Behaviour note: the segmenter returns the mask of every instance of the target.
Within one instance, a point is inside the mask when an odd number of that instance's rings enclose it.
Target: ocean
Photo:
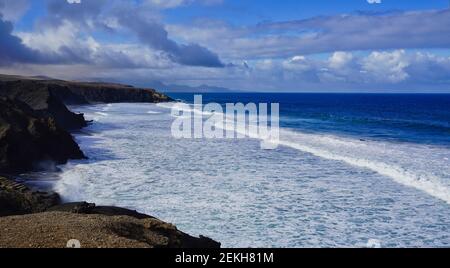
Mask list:
[[[450,95],[438,94],[308,94],[218,93],[203,95],[203,102],[232,103],[280,103],[280,146],[274,150],[261,150],[260,141],[251,138],[239,139],[174,139],[170,131],[174,117],[170,114],[172,104],[105,104],[71,107],[75,111],[84,113],[94,123],[74,136],[90,160],[74,161],[60,168],[64,171],[52,179],[37,182],[58,191],[66,202],[84,200],[104,205],[114,205],[135,209],[173,223],[182,231],[195,235],[203,234],[221,242],[224,247],[363,247],[375,245],[385,247],[450,247]],[[174,98],[192,104],[194,94],[169,94]]]

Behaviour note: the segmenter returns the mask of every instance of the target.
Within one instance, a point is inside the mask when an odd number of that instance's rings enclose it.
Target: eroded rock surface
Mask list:
[[[20,215],[32,213],[42,212],[56,205],[61,201],[57,194],[38,191],[33,190],[23,184],[16,182],[11,179],[0,177],[0,216]]]
[[[52,117],[42,117],[37,113],[25,104],[19,101],[0,97],[0,173],[16,173],[25,171],[42,169],[57,164],[64,164],[70,159],[81,159],[85,157],[78,145],[70,134],[59,126]]]

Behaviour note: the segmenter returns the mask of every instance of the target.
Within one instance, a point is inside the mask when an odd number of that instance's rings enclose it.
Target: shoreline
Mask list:
[[[203,236],[196,238],[180,231],[173,225],[144,214],[124,208],[99,206],[85,202],[64,203],[58,193],[28,186],[18,180],[21,174],[50,170],[57,170],[57,166],[67,164],[69,160],[88,159],[89,155],[85,155],[71,134],[82,131],[90,122],[85,119],[83,114],[74,114],[67,106],[68,102],[72,105],[86,105],[97,102],[108,103],[130,102],[154,103],[170,101],[169,97],[150,89],[141,89],[115,84],[107,84],[28,79],[24,77],[1,77],[0,82],[0,145],[5,146],[0,156],[0,227],[2,234],[0,241],[0,248],[18,247],[23,248],[65,248],[68,240],[79,238],[82,246],[92,248],[110,247],[117,248],[167,247],[172,248],[220,248],[220,243]],[[70,121],[76,117],[78,122],[67,124],[66,119]]]
[[[24,184],[15,181],[11,178],[0,177],[0,229],[2,229],[2,236],[0,236],[0,248],[62,248],[67,247],[69,241],[75,239],[79,241],[82,247],[89,248],[220,248],[220,243],[203,236],[196,238],[178,230],[174,225],[162,221],[154,217],[132,210],[111,206],[98,206],[91,203],[84,202],[62,203],[59,195],[54,192],[45,192],[32,189]]]

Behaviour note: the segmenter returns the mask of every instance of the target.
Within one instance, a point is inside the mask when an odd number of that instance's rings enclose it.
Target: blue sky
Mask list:
[[[369,4],[364,0],[316,0],[312,1],[284,0],[279,1],[269,0],[250,1],[248,0],[233,0],[229,1],[224,1],[222,5],[206,5],[197,4],[185,6],[181,8],[168,10],[165,13],[168,21],[175,22],[187,22],[198,17],[215,17],[233,24],[255,24],[264,21],[281,21],[301,19],[321,15],[332,15],[342,13],[349,13],[357,11],[362,11],[383,12],[395,10],[441,9],[449,6],[449,1],[445,0],[385,0],[380,4]]]
[[[44,75],[66,79],[93,80],[106,80],[151,86],[157,82],[195,86],[204,84],[235,89],[260,91],[413,92],[450,92],[450,13],[448,0],[383,0],[376,4],[370,4],[368,0],[321,0],[309,1],[287,0],[133,0],[0,0],[0,72],[9,74]]]

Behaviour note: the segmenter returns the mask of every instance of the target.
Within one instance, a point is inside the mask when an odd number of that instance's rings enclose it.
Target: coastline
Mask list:
[[[259,149],[259,141],[251,138],[231,141],[219,139],[209,140],[175,139],[170,131],[174,118],[171,114],[171,104],[144,104],[124,103],[108,105],[103,104],[74,108],[76,112],[81,112],[98,123],[86,129],[91,135],[76,135],[78,142],[92,158],[86,161],[76,161],[62,173],[55,187],[68,201],[87,200],[96,203],[129,207],[177,224],[181,229],[196,235],[203,234],[221,241],[225,247],[330,247],[337,245],[347,247],[364,247],[369,239],[379,239],[388,247],[420,246],[421,240],[418,228],[430,228],[434,231],[424,243],[428,246],[441,246],[448,240],[438,229],[442,211],[448,211],[447,204],[423,191],[400,184],[391,177],[379,174],[383,169],[372,170],[353,166],[345,162],[327,159],[289,146],[280,146],[279,150],[265,151]],[[390,167],[396,166],[389,160],[398,161],[407,170],[414,161],[402,156],[431,152],[427,145],[419,145],[366,138],[333,135],[325,133],[304,133],[301,129],[295,130],[281,129],[282,140],[325,152],[333,156],[348,156],[358,160],[366,156],[371,163],[384,163]],[[347,227],[356,225],[355,219],[362,219],[357,233],[349,233]],[[268,96],[257,95],[253,100],[257,102]],[[218,95],[204,95],[205,98],[216,99]],[[419,174],[428,170],[420,169],[412,174]],[[382,157],[388,148],[390,157]],[[305,95],[291,96],[302,100]]]
[[[65,164],[71,159],[82,159],[86,157],[70,133],[80,130],[89,124],[82,114],[76,114],[70,111],[66,105],[76,105],[96,103],[141,102],[154,103],[171,101],[170,98],[152,89],[141,89],[115,84],[84,83],[55,80],[41,80],[22,77],[0,76],[0,95],[2,103],[0,111],[0,143],[2,147],[0,159],[0,227],[3,231],[0,240],[0,248],[17,247],[58,248],[67,247],[67,240],[79,238],[81,246],[92,248],[113,247],[122,248],[126,247],[211,248],[220,248],[220,243],[202,236],[195,238],[178,230],[174,225],[161,221],[151,216],[123,208],[115,207],[104,207],[82,202],[64,204],[57,193],[32,189],[23,183],[17,181],[18,175],[24,172],[42,171],[47,169],[56,170],[56,165]]]
[[[238,140],[231,142],[225,140],[195,141],[187,139],[175,139],[169,130],[174,118],[170,111],[170,104],[126,103],[92,103],[92,105],[69,106],[73,112],[85,114],[86,118],[94,120],[95,124],[73,134],[88,160],[72,161],[67,165],[56,166],[62,170],[57,181],[51,179],[52,173],[41,183],[32,179],[30,185],[37,183],[45,188],[47,183],[69,202],[84,200],[98,204],[130,208],[177,224],[179,228],[195,235],[205,234],[222,242],[225,247],[322,247],[327,246],[364,247],[369,239],[377,239],[389,247],[412,246],[440,246],[448,244],[446,234],[439,231],[440,223],[449,219],[441,213],[448,210],[448,203],[434,197],[429,193],[439,181],[429,175],[438,171],[445,173],[446,149],[434,144],[414,143],[415,133],[408,129],[412,136],[400,136],[397,140],[372,138],[369,134],[361,139],[358,125],[345,131],[355,131],[356,135],[335,135],[329,132],[305,133],[301,129],[282,129],[283,140],[289,144],[273,151],[259,151],[258,141],[251,139]],[[393,128],[386,128],[385,121],[370,129],[381,131],[392,131],[403,118],[396,118]],[[99,210],[95,209],[86,214],[79,214],[84,220],[105,222],[104,218],[90,218],[83,215],[97,215]],[[290,121],[305,125],[304,119],[297,115],[298,110],[292,109]],[[374,111],[364,109],[363,114],[354,113],[351,115],[372,119]],[[268,95],[245,96],[257,102],[266,99]],[[220,95],[221,100],[233,102],[234,95]],[[416,230],[428,228],[426,241]],[[421,166],[420,162],[426,163],[428,159],[438,160],[433,165]],[[358,226],[358,232],[348,233],[348,226]],[[46,211],[48,217],[71,217],[66,215],[53,216],[54,211]],[[425,187],[410,187],[410,182],[420,182]],[[338,120],[333,131],[344,125]],[[341,99],[355,99],[348,96],[332,96]],[[216,99],[217,95],[205,95],[206,99]],[[423,124],[436,124],[424,118]],[[366,96],[371,102],[379,97]],[[318,109],[313,101],[309,107]],[[303,102],[307,96],[299,95]],[[421,124],[418,131],[423,132]],[[191,152],[186,159],[186,152]]]
[[[75,239],[85,248],[220,248],[220,243],[203,236],[196,238],[178,230],[174,225],[162,221],[151,216],[123,208],[107,206],[98,206],[86,202],[68,203],[62,203],[58,194],[31,189],[25,185],[6,178],[0,177],[0,228],[2,232],[0,239],[0,248],[66,248],[68,241]]]

